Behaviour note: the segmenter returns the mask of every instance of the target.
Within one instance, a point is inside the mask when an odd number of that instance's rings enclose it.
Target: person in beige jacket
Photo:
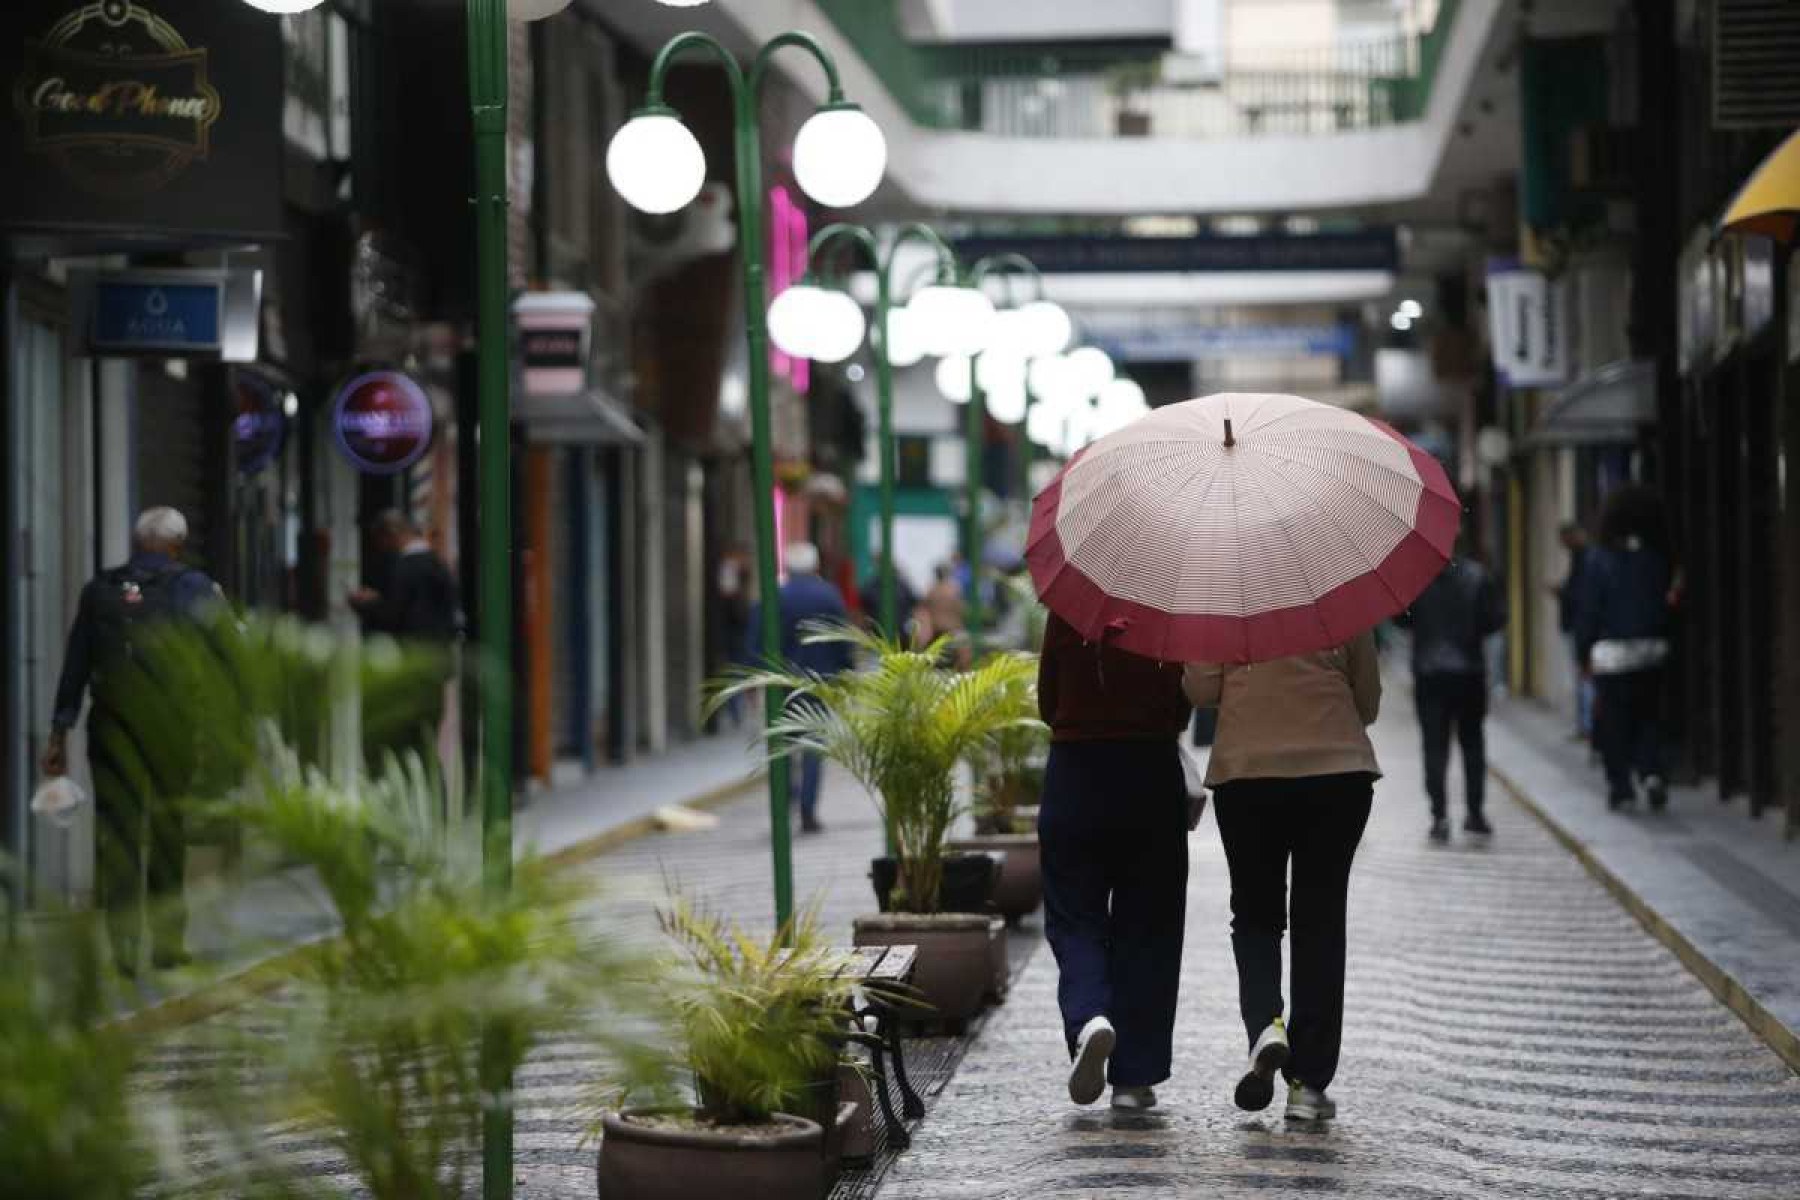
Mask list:
[[[1295,1120],[1328,1120],[1335,1116],[1335,1103],[1325,1095],[1337,1069],[1343,1024],[1347,889],[1352,862],[1370,814],[1378,764],[1366,730],[1380,712],[1381,680],[1373,635],[1368,632],[1335,649],[1252,665],[1189,664],[1184,673],[1184,690],[1196,707],[1218,707],[1218,728],[1207,774],[1231,878],[1232,940],[1239,976],[1240,1008],[1250,1046],[1249,1066],[1234,1094],[1239,1108],[1258,1112],[1272,1103],[1276,1073],[1285,1074],[1289,1087],[1286,1116]],[[1283,1021],[1282,940],[1289,918],[1289,861],[1292,865],[1292,1003]]]

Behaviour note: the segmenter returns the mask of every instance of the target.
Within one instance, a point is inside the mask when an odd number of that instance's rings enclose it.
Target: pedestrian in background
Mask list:
[[[184,902],[186,830],[179,804],[196,764],[192,745],[142,744],[143,715],[128,709],[147,700],[141,685],[134,687],[127,667],[134,661],[143,662],[146,631],[163,622],[201,620],[210,604],[222,603],[222,592],[208,576],[181,561],[189,537],[187,520],[174,508],[158,507],[144,511],[134,525],[134,549],[126,564],[100,573],[83,588],[66,648],[49,741],[41,766],[47,778],[67,774],[67,733],[79,720],[85,697],[91,696],[86,733],[96,813],[95,903],[104,911],[118,969],[134,977],[141,967],[140,934],[148,924],[151,966],[161,971],[190,962],[185,944],[186,910]],[[187,718],[178,717],[153,726],[178,731]],[[185,697],[172,693],[155,699],[179,708]]]
[[[734,544],[725,550],[719,560],[716,582],[719,599],[722,643],[730,663],[742,663],[741,653],[751,638],[750,619],[752,604],[750,583],[751,565],[749,557],[740,545]],[[741,694],[733,694],[722,710],[734,728],[740,728],[744,723],[748,698]]]
[[[407,695],[403,712],[379,714],[381,720],[366,723],[365,733],[372,764],[385,751],[415,751],[425,764],[435,763],[446,704],[445,688],[454,670],[449,656],[460,628],[458,587],[454,575],[433,549],[415,522],[401,511],[389,509],[378,514],[371,526],[371,542],[387,560],[381,590],[364,586],[349,593],[348,602],[360,614],[366,632],[386,635],[442,656],[435,669],[422,680],[417,696]]]
[[[1415,706],[1422,736],[1425,784],[1431,807],[1430,840],[1441,844],[1449,840],[1447,776],[1451,740],[1453,733],[1462,757],[1466,811],[1464,832],[1483,838],[1493,833],[1484,811],[1486,769],[1485,736],[1489,683],[1485,650],[1487,639],[1505,627],[1506,613],[1495,578],[1476,557],[1459,557],[1441,572],[1398,623],[1412,632],[1411,660]]]
[[[1369,818],[1379,767],[1366,729],[1378,717],[1382,686],[1373,633],[1364,633],[1339,648],[1252,665],[1192,664],[1184,672],[1186,695],[1198,707],[1218,707],[1220,719],[1206,777],[1231,876],[1232,944],[1238,970],[1240,1007],[1250,1048],[1248,1066],[1233,1094],[1239,1108],[1258,1112],[1272,1103],[1277,1072],[1288,1080],[1287,1118],[1316,1121],[1334,1119],[1337,1106],[1326,1094],[1337,1071],[1343,1028],[1348,886],[1353,859]],[[1291,1005],[1283,1019],[1282,942],[1292,908]]]
[[[781,656],[785,661],[813,674],[829,677],[852,668],[850,647],[842,642],[810,643],[804,627],[810,623],[848,622],[848,612],[839,589],[820,575],[820,554],[811,543],[788,544],[784,556],[789,578],[779,588],[778,599],[782,643]],[[823,763],[819,753],[805,750],[798,755],[799,777],[797,791],[802,833],[813,834],[823,831],[817,815]],[[746,662],[763,662],[759,638],[760,606],[750,614],[750,643],[746,647]]]
[[[1052,734],[1039,818],[1045,905],[1045,932],[1059,967],[1059,1003],[1072,1067],[1067,1089],[1075,1104],[1092,1104],[1110,1082],[1114,1109],[1143,1111],[1157,1104],[1154,1088],[1170,1076],[1186,906],[1188,796],[1178,741],[1190,718],[1179,666],[1143,658],[1084,638],[1053,612],[1046,625],[1038,683],[1039,709]]]
[[[1670,562],[1662,546],[1659,503],[1653,493],[1632,485],[1614,492],[1602,515],[1599,545],[1588,552],[1581,575],[1576,622],[1577,645],[1584,673],[1595,681],[1595,734],[1607,776],[1609,808],[1616,810],[1634,804],[1640,782],[1651,807],[1660,811],[1668,802],[1661,714],[1663,675],[1670,652],[1670,614],[1675,585]]]
[[[911,622],[919,603],[918,596],[902,571],[896,565],[895,574],[895,614],[900,630],[889,630],[881,627],[882,611],[882,576],[879,570],[869,576],[859,591],[859,601],[867,626],[904,643],[904,631]]]
[[[959,667],[966,666],[968,661],[968,646],[961,640],[966,631],[966,603],[963,588],[956,580],[956,566],[954,562],[938,565],[934,583],[925,596],[922,607],[928,627],[925,639],[927,643],[943,637],[957,639],[952,651],[954,660]]]
[[[1573,736],[1577,740],[1591,740],[1594,732],[1594,685],[1580,654],[1576,630],[1582,571],[1589,548],[1587,532],[1577,521],[1563,524],[1558,537],[1568,556],[1568,570],[1561,583],[1550,585],[1558,601],[1559,627],[1564,636],[1576,674],[1577,725]]]

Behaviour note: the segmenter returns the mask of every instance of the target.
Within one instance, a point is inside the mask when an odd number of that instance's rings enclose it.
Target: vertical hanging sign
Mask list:
[[[1494,260],[1488,265],[1487,286],[1493,364],[1508,385],[1517,388],[1557,387],[1567,382],[1571,374],[1572,342],[1565,284],[1551,280],[1541,272],[1509,260]]]

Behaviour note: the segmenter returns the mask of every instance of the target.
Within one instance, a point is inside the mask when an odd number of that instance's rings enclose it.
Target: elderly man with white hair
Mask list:
[[[778,598],[782,636],[781,656],[788,662],[826,677],[851,668],[850,648],[842,643],[806,644],[801,627],[811,621],[847,621],[847,607],[840,591],[820,575],[820,553],[812,543],[800,542],[787,545],[784,556],[788,579],[780,588]],[[817,812],[823,762],[818,754],[809,752],[799,755],[798,799],[802,833],[818,833],[822,829]],[[762,661],[760,612],[752,612],[746,661]]]
[[[125,701],[109,686],[147,626],[167,620],[194,620],[223,595],[210,577],[181,561],[188,537],[187,520],[173,507],[153,507],[143,512],[134,525],[134,550],[126,564],[102,572],[85,586],[68,640],[43,771],[55,777],[67,772],[66,735],[80,717],[85,697],[92,695],[86,738],[96,807],[96,902],[106,913],[117,964],[123,973],[134,976],[140,967],[139,934],[148,908],[152,966],[162,970],[186,964],[184,886],[185,835],[173,794],[183,781],[158,778],[163,760],[180,762],[185,756],[155,754],[156,748],[135,746],[118,711]]]

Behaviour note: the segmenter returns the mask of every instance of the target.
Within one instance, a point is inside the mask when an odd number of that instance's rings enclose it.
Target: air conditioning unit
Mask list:
[[[706,183],[697,198],[684,209],[665,215],[631,214],[629,242],[634,275],[640,283],[663,277],[689,262],[730,252],[735,247],[737,238],[732,195],[726,183],[714,181]]]
[[[1712,125],[1719,129],[1791,128],[1800,124],[1800,73],[1794,66],[1800,59],[1800,4],[1790,0],[1714,0],[1712,36]]]

